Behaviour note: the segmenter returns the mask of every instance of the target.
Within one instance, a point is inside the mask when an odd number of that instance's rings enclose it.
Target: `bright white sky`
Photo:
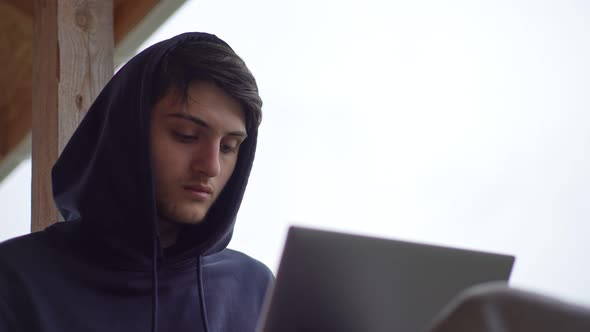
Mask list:
[[[185,31],[208,31],[222,37],[242,56],[256,75],[265,104],[257,158],[231,246],[258,258],[276,271],[287,227],[291,224],[515,254],[517,261],[511,283],[590,306],[590,261],[585,254],[590,251],[590,154],[590,3],[584,0],[426,1],[375,0],[355,1],[191,0],[149,39],[146,45]],[[30,161],[26,161],[0,185],[0,240],[28,232],[30,225]]]

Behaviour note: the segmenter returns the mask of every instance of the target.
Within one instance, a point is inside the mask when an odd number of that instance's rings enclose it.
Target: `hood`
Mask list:
[[[157,71],[167,53],[179,44],[189,40],[200,40],[228,45],[214,35],[202,33],[186,33],[154,45],[134,57],[110,80],[90,108],[58,159],[52,170],[53,199],[66,222],[80,221],[81,228],[95,240],[119,251],[149,259],[154,253],[154,242],[159,236],[150,153],[150,112],[154,102],[151,98],[155,92]],[[197,225],[184,225],[173,251],[177,257],[210,254],[224,249],[231,239],[235,219],[245,190],[255,154],[257,134],[257,125],[247,126],[248,138],[242,143],[234,172],[204,221]]]

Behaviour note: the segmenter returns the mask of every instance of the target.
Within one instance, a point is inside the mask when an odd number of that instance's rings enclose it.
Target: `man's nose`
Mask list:
[[[199,150],[193,161],[193,170],[194,170],[208,177],[214,177],[220,174],[220,154],[219,143],[212,143],[205,144]]]

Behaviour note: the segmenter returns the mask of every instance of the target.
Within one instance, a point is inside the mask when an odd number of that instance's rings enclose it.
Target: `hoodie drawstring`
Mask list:
[[[205,297],[203,284],[202,267],[202,256],[199,256],[197,262],[197,276],[198,290],[200,303],[201,313],[204,331],[209,332],[208,323],[206,312],[207,312],[205,302]]]
[[[157,263],[157,255],[158,249],[159,239],[156,235],[154,238],[153,246],[152,267],[152,280],[153,286],[152,284],[153,289],[152,315],[152,332],[158,332],[158,309],[159,299],[158,292],[159,286],[158,286]]]
[[[155,237],[153,246],[152,267],[153,296],[152,299],[152,332],[158,332],[158,304],[159,304],[157,264],[157,254],[159,239]],[[202,256],[199,256],[197,262],[197,282],[202,320],[203,324],[204,332],[209,332],[205,299],[202,271]]]

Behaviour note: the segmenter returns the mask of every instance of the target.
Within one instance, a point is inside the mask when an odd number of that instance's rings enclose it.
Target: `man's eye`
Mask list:
[[[237,150],[237,146],[235,146],[227,144],[221,144],[220,147],[220,151],[223,153],[231,153],[236,151]]]
[[[196,136],[192,135],[188,135],[177,132],[173,132],[174,137],[180,141],[183,142],[193,142],[197,140],[199,138]]]

